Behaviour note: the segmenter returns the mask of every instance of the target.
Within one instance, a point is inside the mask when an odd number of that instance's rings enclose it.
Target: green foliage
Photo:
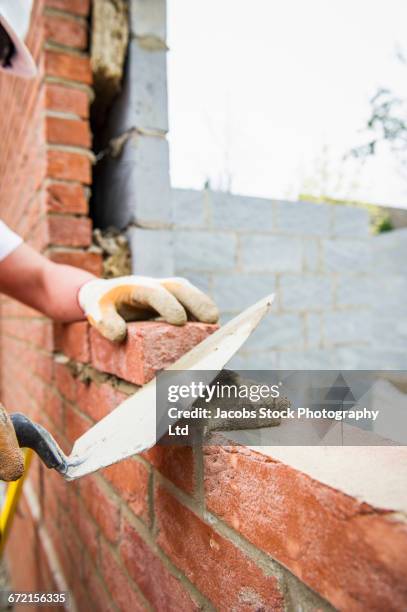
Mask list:
[[[365,202],[352,200],[344,200],[321,196],[315,196],[308,194],[300,194],[298,200],[316,203],[323,203],[338,206],[351,206],[367,210],[369,214],[370,224],[370,229],[373,234],[381,233],[393,230],[394,228],[393,224],[389,215],[386,211],[386,207],[383,207]]]
[[[370,100],[371,114],[365,128],[366,135],[368,140],[364,145],[354,148],[350,151],[350,155],[354,157],[363,159],[376,154],[379,143],[387,143],[391,150],[404,167],[407,161],[407,101],[403,96],[401,97],[388,88],[380,87]],[[407,60],[402,50],[399,47],[396,52],[396,57],[401,64],[407,67]]]
[[[383,215],[382,217],[378,219],[373,229],[374,233],[378,234],[390,231],[392,231],[394,228],[393,224],[389,216],[390,215]]]
[[[376,154],[377,146],[380,142],[388,142],[395,153],[407,150],[407,116],[406,101],[396,96],[391,90],[380,88],[370,100],[371,106],[371,115],[367,123],[366,130],[370,140],[366,144],[353,149],[350,153],[355,157],[363,158]]]

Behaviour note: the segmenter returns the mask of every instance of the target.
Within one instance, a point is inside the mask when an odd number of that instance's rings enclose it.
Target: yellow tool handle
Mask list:
[[[18,480],[8,484],[4,503],[0,513],[0,558],[2,556],[7,539],[18,503],[21,496],[23,486],[33,455],[33,450],[29,449],[25,449],[24,454],[24,473]]]

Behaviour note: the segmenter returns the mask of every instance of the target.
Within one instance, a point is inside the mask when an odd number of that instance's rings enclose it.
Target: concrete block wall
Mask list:
[[[103,226],[113,225],[127,230],[132,250],[134,273],[157,276],[184,275],[213,296],[219,304],[225,321],[258,298],[274,290],[277,296],[272,315],[234,361],[235,366],[241,368],[271,367],[288,368],[348,368],[407,367],[407,361],[398,345],[403,338],[403,271],[392,273],[392,289],[380,302],[377,298],[390,283],[376,273],[392,255],[385,244],[392,244],[394,232],[385,237],[372,237],[369,233],[368,211],[359,208],[299,202],[281,202],[232,194],[170,188],[169,169],[166,63],[166,0],[131,0],[129,4],[131,38],[122,92],[111,111],[104,141],[120,142],[98,165],[95,201],[98,223]],[[384,319],[392,330],[383,343]],[[402,262],[401,247],[392,251],[398,262]],[[391,308],[389,293],[398,308]],[[394,241],[405,242],[401,233]]]
[[[302,202],[282,202],[214,192],[172,189],[174,270],[176,274],[187,276],[212,295],[222,311],[222,319],[226,320],[269,292],[276,292],[276,301],[271,315],[249,341],[234,362],[236,367],[253,368],[347,367],[347,351],[369,350],[372,343],[372,304],[370,288],[374,279],[372,275],[372,239],[369,235],[369,213],[360,209]]]
[[[407,356],[406,352],[407,340],[407,268],[405,264],[407,249],[407,229],[403,228],[379,235],[373,241],[373,272],[374,276],[372,298],[373,308],[373,321],[375,337],[374,342],[374,358],[377,363],[382,363],[379,367],[391,369],[407,369]]]

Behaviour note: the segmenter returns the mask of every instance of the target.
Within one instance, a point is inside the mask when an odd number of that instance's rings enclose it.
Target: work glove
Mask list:
[[[176,325],[184,325],[188,319],[188,315],[195,320],[207,323],[216,323],[219,318],[219,312],[213,301],[201,291],[185,279],[176,277],[160,279],[131,275],[112,279],[98,279],[90,281],[81,287],[78,295],[79,303],[91,325],[97,328],[100,333],[109,340],[116,342],[122,341],[126,335],[126,321],[145,320],[160,316],[169,323]]]
[[[23,454],[19,446],[13,425],[9,416],[2,405],[0,403],[0,480],[8,481],[12,481],[16,480],[22,476],[24,469],[24,459]]]

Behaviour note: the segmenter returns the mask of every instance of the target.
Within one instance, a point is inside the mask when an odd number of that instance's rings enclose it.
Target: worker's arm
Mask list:
[[[159,315],[169,323],[176,325],[183,325],[191,315],[197,321],[209,323],[217,322],[219,316],[218,309],[210,298],[184,278],[171,278],[157,279],[132,275],[111,279],[98,279],[89,273],[74,267],[54,263],[38,253],[23,242],[6,257],[0,261],[0,291],[38,310],[56,321],[69,322],[82,319],[86,317],[105,337],[113,341],[122,341],[126,334],[126,321],[146,319]]]
[[[159,315],[169,322],[178,325],[185,323],[189,315],[203,322],[216,322],[218,318],[218,309],[211,299],[183,278],[154,279],[132,275],[113,279],[99,279],[81,269],[54,263],[38,253],[14,235],[12,250],[0,260],[0,291],[41,312],[55,320],[68,322],[87,318],[105,337],[113,341],[121,341],[126,336],[126,320],[144,319]],[[23,459],[10,418],[0,404],[0,480],[15,480],[21,476],[23,469]]]
[[[78,302],[78,291],[88,281],[96,279],[93,275],[78,268],[54,263],[49,260],[24,243],[23,243],[4,259],[0,261],[0,292],[6,294],[43,313],[56,321],[73,321],[83,319],[84,313]]]

